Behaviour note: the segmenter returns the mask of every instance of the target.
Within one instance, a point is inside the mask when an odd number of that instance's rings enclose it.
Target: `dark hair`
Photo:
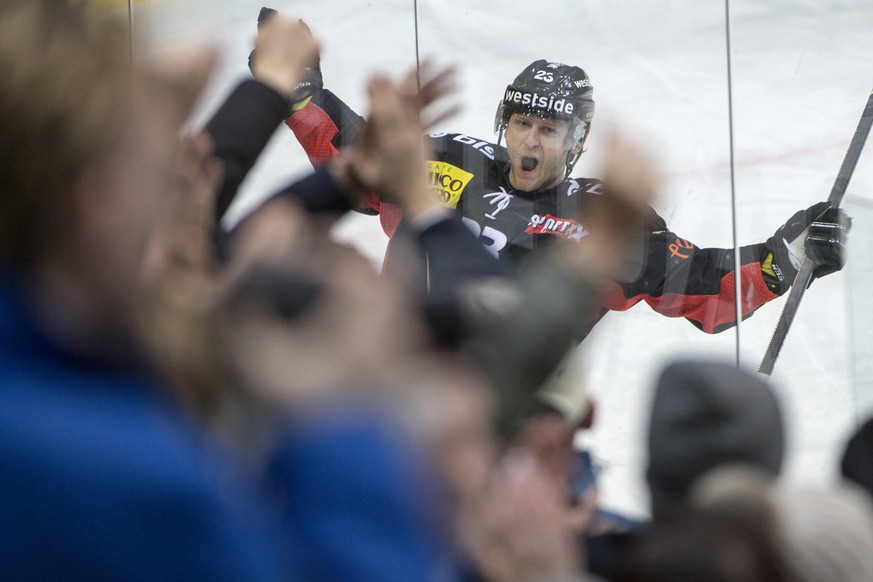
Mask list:
[[[845,445],[840,464],[840,470],[843,477],[863,487],[869,495],[873,496],[873,418],[869,418],[849,439]]]
[[[767,516],[723,508],[685,508],[668,518],[654,521],[651,527],[628,547],[617,582],[700,582],[788,582],[794,579],[779,548],[772,523],[765,523]]]

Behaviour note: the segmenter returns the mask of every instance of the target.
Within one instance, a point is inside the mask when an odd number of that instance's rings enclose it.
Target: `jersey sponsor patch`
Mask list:
[[[550,214],[541,215],[534,214],[525,230],[526,234],[546,234],[574,240],[579,240],[588,234],[580,223],[570,219],[556,217]]]
[[[443,162],[427,160],[427,178],[433,192],[445,206],[452,209],[456,208],[463,190],[475,175],[456,166]]]
[[[461,134],[457,134],[453,139],[453,141],[469,146],[481,153],[491,160],[494,160],[494,150],[493,145],[488,142],[479,140],[475,138]]]

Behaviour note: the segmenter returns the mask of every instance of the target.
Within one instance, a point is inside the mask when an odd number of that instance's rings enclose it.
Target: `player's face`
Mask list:
[[[510,185],[519,190],[531,191],[549,188],[558,184],[564,179],[566,158],[571,146],[568,142],[569,122],[564,120],[547,119],[515,113],[511,116],[504,134],[510,159],[509,176]]]

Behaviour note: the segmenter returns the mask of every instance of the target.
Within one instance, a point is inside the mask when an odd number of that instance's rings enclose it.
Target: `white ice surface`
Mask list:
[[[731,172],[725,10],[722,0],[591,0],[523,2],[512,0],[418,0],[419,54],[461,67],[463,113],[443,127],[491,140],[494,110],[506,84],[528,63],[540,57],[581,65],[594,83],[597,112],[588,152],[576,167],[576,175],[596,175],[602,141],[614,125],[642,145],[660,162],[666,176],[658,209],[673,231],[701,246],[733,246]],[[761,242],[796,210],[826,198],[873,82],[873,3],[869,0],[731,0],[730,5],[734,164],[737,243]],[[856,388],[862,416],[872,409],[873,318],[865,290],[870,289],[873,207],[873,153],[866,151],[850,184],[846,206],[855,214],[850,263],[845,272],[816,282],[806,295],[773,373],[773,383],[783,400],[788,426],[788,479],[823,481],[835,477],[841,445],[857,419]],[[626,313],[610,313],[586,342],[590,389],[599,404],[596,428],[582,437],[605,468],[601,480],[603,504],[632,513],[645,513],[648,502],[643,483],[645,421],[654,377],[667,358],[704,355],[735,362],[738,341],[734,331],[708,337],[683,320],[666,319],[640,304]],[[361,113],[366,109],[362,89],[367,75],[376,70],[396,75],[415,63],[415,14],[413,0],[297,0],[272,6],[307,20],[321,42],[325,84]],[[160,50],[168,40],[210,38],[222,44],[225,59],[193,123],[202,122],[238,80],[247,74],[246,62],[262,0],[220,0],[179,3],[154,0],[136,13],[141,51]],[[236,220],[276,187],[310,167],[290,132],[281,126],[232,209],[229,221]],[[775,300],[739,326],[741,364],[756,369],[781,310],[782,300]],[[386,241],[375,218],[350,215],[335,232],[378,262]]]

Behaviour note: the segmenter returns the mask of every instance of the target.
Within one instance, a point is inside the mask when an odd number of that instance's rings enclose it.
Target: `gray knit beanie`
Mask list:
[[[779,404],[772,389],[757,375],[727,363],[708,361],[683,361],[670,364],[663,371],[657,383],[651,413],[648,437],[648,464],[646,475],[652,499],[652,513],[656,518],[669,513],[686,503],[691,487],[699,477],[720,465],[741,463],[755,466],[775,476],[781,470],[784,447],[784,428]]]

